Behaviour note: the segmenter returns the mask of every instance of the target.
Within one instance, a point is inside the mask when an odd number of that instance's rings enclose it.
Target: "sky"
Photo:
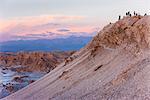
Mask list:
[[[127,11],[131,11],[131,12],[135,11],[142,14],[146,13],[150,14],[150,0],[1,0],[0,7],[0,42],[14,40],[20,40],[41,39],[51,39],[56,38],[67,37],[72,35],[79,36],[93,36],[99,31],[106,25],[110,22],[115,22],[118,18],[119,14],[120,15],[124,16]]]

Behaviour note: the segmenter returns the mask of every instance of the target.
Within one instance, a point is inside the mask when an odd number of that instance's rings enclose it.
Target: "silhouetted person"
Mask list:
[[[120,14],[118,20],[122,19],[121,18]]]
[[[144,16],[148,15],[146,14],[145,12]]]
[[[136,13],[134,10],[134,15],[135,17]]]
[[[142,16],[138,15],[138,19],[141,19],[141,17]]]
[[[129,14],[130,17],[133,15]]]
[[[128,15],[130,15],[130,11],[128,11]]]
[[[137,12],[136,15],[137,16],[138,16]]]

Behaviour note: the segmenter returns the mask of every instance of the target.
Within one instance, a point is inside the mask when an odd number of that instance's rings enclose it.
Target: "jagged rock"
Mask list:
[[[73,52],[73,51],[71,52],[55,52],[51,53],[41,52],[27,52],[11,53],[1,53],[0,56],[0,65],[1,65],[15,71],[22,72],[29,72],[36,71],[49,72],[56,67],[59,63],[63,62],[64,59],[70,56]]]
[[[28,78],[30,76],[17,76],[13,78],[12,81],[15,81],[20,83],[24,82],[23,78]]]
[[[28,84],[29,83],[30,84],[36,81],[34,80],[29,80]]]
[[[13,84],[9,84],[11,83],[4,85],[5,89],[10,93],[14,92],[14,88]]]

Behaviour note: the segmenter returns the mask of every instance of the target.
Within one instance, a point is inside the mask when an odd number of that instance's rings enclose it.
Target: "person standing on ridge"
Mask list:
[[[119,16],[119,19],[118,20],[122,19],[121,18],[120,14]]]
[[[134,10],[134,15],[135,17],[136,13]]]

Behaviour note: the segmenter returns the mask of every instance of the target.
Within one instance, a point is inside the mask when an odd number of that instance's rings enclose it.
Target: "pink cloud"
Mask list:
[[[89,35],[95,32],[93,25],[87,24],[83,24],[82,21],[84,22],[86,18],[82,16],[51,16],[46,15],[42,16],[38,16],[26,17],[12,19],[6,20],[0,20],[1,21],[0,26],[0,37],[1,41],[5,41],[17,38],[21,37],[25,37],[31,39],[32,37],[35,38],[44,38],[44,34],[46,34],[45,38],[55,38],[58,36],[68,36],[72,33],[77,35],[81,35],[81,33],[86,36],[87,34]],[[57,31],[61,29],[67,29],[70,31]],[[50,34],[50,33],[54,33],[52,34],[54,35]],[[50,32],[49,35],[48,32]]]
[[[58,22],[62,23],[68,21],[80,20],[84,18],[83,16],[55,16],[43,15],[41,16],[33,16],[25,17],[10,19],[6,20],[0,19],[0,23],[1,21],[0,26],[1,26],[0,29],[2,30],[8,27],[13,27],[13,26],[22,24],[26,26],[31,26],[38,25],[46,23],[51,22],[57,23]]]

